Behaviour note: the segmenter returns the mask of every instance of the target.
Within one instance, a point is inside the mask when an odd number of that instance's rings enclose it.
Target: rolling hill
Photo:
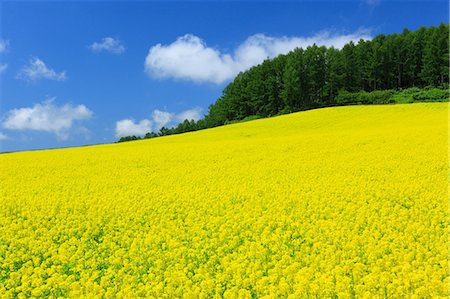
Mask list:
[[[13,297],[22,291],[26,296],[115,297],[256,298],[269,296],[362,298],[385,297],[444,297],[448,295],[449,279],[447,269],[448,247],[448,103],[418,103],[399,105],[335,107],[313,110],[172,136],[124,143],[64,149],[0,154],[0,297]]]

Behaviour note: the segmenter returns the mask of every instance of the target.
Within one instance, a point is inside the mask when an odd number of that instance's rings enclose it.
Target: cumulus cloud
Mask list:
[[[124,119],[117,122],[116,123],[116,137],[121,137],[133,135],[139,135],[137,136],[143,135],[152,130],[151,121],[146,119],[139,121],[141,122],[136,122],[132,119]]]
[[[54,70],[50,68],[40,59],[36,57],[30,58],[29,64],[21,69],[17,75],[17,78],[29,81],[35,81],[41,79],[46,79],[59,81],[63,81],[67,79],[65,70],[59,73]]]
[[[194,108],[182,112],[176,115],[176,120],[180,122],[184,121],[185,119],[189,120],[193,120],[197,121],[202,118],[202,113],[203,109],[199,108]]]
[[[166,78],[171,77],[185,79],[190,79],[194,81],[209,81],[219,83],[232,77],[234,73],[234,62],[232,57],[227,54],[222,54],[217,50],[207,47],[203,40],[196,36],[189,34],[179,38],[171,44],[166,46],[158,44],[151,48],[145,60],[145,69],[147,73],[157,77]]]
[[[169,123],[174,119],[175,115],[174,113],[167,112],[158,110],[154,110],[152,113],[152,119],[154,123],[154,128],[158,130]]]
[[[64,140],[68,138],[71,129],[75,121],[79,121],[86,120],[92,117],[93,113],[84,105],[79,105],[75,106],[71,104],[67,103],[61,106],[54,105],[54,99],[52,99],[36,104],[31,107],[13,109],[7,112],[2,123],[3,128],[11,130],[28,130],[43,131],[53,133],[58,137],[58,139]]]
[[[0,141],[8,139],[7,135],[3,134],[5,133],[0,132]]]
[[[139,136],[145,135],[147,133],[152,131],[157,132],[164,126],[170,126],[183,121],[186,119],[191,120],[193,119],[197,121],[201,118],[202,114],[202,108],[191,108],[193,109],[186,110],[179,113],[178,114],[165,111],[162,111],[157,109],[152,112],[150,119],[144,119],[138,122],[134,120],[129,118],[121,120],[116,122],[116,126],[115,130],[117,138],[121,137],[134,135]]]
[[[9,46],[9,41],[7,40],[0,39],[0,54],[4,53],[8,50]]]
[[[121,54],[125,52],[125,48],[121,41],[117,39],[110,37],[104,37],[106,38],[102,38],[100,42],[95,42],[88,47],[94,52],[100,52],[104,51],[109,52],[113,54]]]
[[[327,31],[322,31],[311,37],[273,37],[262,34],[257,34],[249,37],[231,53],[223,53],[219,50],[208,46],[201,38],[191,34],[187,34],[176,39],[173,43],[166,45],[158,44],[150,48],[145,60],[145,72],[151,76],[158,78],[172,78],[190,80],[197,82],[210,82],[219,84],[232,79],[240,72],[260,63],[267,58],[272,58],[280,54],[284,54],[298,47],[305,48],[314,44],[330,47],[341,48],[348,42],[372,38],[367,30],[361,30],[351,34],[337,34]]]

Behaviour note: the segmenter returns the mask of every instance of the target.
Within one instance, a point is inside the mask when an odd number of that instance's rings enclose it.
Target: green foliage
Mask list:
[[[146,139],[158,137],[158,134],[153,132],[149,132],[145,134],[144,139]]]
[[[449,101],[449,90],[436,88],[424,89],[415,87],[402,90],[387,90],[368,92],[363,91],[357,92],[348,92],[344,90],[340,91],[336,99],[336,103],[340,105],[359,104],[378,104],[401,103],[426,102],[444,102]]]
[[[218,101],[211,106],[206,117],[208,126],[216,126],[242,119],[252,115],[269,116],[330,105],[343,104],[379,104],[392,102],[393,91],[371,93],[378,90],[394,90],[412,87],[441,86],[448,82],[448,24],[442,24],[438,27],[423,27],[413,32],[406,29],[400,34],[380,35],[369,41],[360,40],[357,44],[350,42],[341,49],[327,48],[314,45],[305,49],[296,49],[286,55],[282,55],[272,60],[266,60],[260,65],[241,73],[224,90]],[[355,100],[355,95],[347,95],[341,91],[360,92]],[[423,101],[419,95],[418,100]]]
[[[444,89],[432,88],[433,89],[423,90],[412,95],[413,100],[419,102],[442,102],[449,101],[449,91],[448,89]]]
[[[449,50],[448,46],[449,26],[442,24],[438,27],[431,27],[427,30],[429,31],[426,37],[423,57],[422,62],[423,66],[421,74],[420,73],[422,79],[426,84],[435,86],[439,84],[443,84],[444,82],[448,82],[449,70],[448,68],[449,64]]]
[[[392,103],[391,99],[396,92],[392,90],[384,90],[369,92],[364,91],[356,92],[349,92],[342,90],[338,95],[335,100],[337,104],[347,105],[350,104],[385,104]]]
[[[139,140],[142,138],[138,136],[134,136],[134,135],[132,136],[128,136],[122,137],[116,142],[125,142],[130,141]]]

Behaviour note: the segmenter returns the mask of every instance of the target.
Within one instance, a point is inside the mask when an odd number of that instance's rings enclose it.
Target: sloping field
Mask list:
[[[5,154],[0,155],[0,297],[122,297],[250,298],[305,297],[374,298],[395,297],[410,298],[447,297],[449,281],[447,269],[448,247],[448,103],[326,108],[180,135],[127,143],[76,148]]]

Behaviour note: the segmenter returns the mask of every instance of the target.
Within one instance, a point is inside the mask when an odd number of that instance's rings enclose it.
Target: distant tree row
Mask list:
[[[401,34],[379,35],[371,40],[361,40],[356,44],[352,42],[347,43],[342,49],[313,45],[306,48],[298,48],[285,55],[280,55],[242,72],[224,89],[221,97],[211,105],[205,118],[198,121],[187,120],[173,128],[161,128],[159,133],[148,133],[145,138],[175,134],[213,127],[253,117],[265,117],[325,106],[344,104],[371,104],[370,99],[378,97],[364,96],[365,102],[351,100],[351,95],[356,94],[359,99],[364,92],[383,90],[405,89],[412,87],[448,87],[449,75],[449,24],[442,24],[436,27],[423,27],[413,32],[405,28]],[[346,100],[342,102],[343,96],[337,98],[339,94],[345,95]],[[379,99],[372,103],[380,103]]]
[[[123,142],[136,140],[153,138],[157,137],[170,135],[177,134],[194,131],[206,128],[204,124],[204,120],[202,119],[197,122],[194,120],[188,120],[186,119],[175,127],[170,128],[164,127],[160,128],[158,133],[153,132],[149,132],[145,134],[143,138],[136,136],[129,136],[121,137],[117,142]]]

